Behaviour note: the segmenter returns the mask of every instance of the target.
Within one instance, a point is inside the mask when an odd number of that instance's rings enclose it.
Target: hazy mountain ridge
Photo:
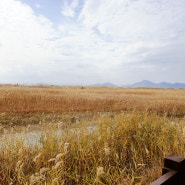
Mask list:
[[[172,83],[164,82],[156,83],[146,80],[142,80],[144,81],[137,82],[132,84],[124,85],[121,86],[108,82],[100,84],[95,84],[92,86],[100,86],[115,87],[128,87],[133,88],[138,87],[142,87],[157,88],[185,88],[185,83]]]
[[[92,85],[94,86],[100,86],[113,87],[118,87],[118,85],[108,82],[103,83],[101,84],[102,83],[98,84],[100,83],[97,84]]]
[[[125,87],[146,87],[161,88],[185,88],[185,84],[183,83],[171,83],[165,82],[155,83],[150,81],[144,80],[144,81],[133,83],[135,84],[132,84],[124,86]]]

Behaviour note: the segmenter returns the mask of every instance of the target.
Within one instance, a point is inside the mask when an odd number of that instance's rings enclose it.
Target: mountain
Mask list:
[[[168,82],[155,83],[150,81],[145,80],[135,83],[123,86],[124,87],[133,87],[131,88],[138,87],[144,87],[159,88],[185,88],[185,84],[183,83],[166,83]]]
[[[132,87],[155,87],[156,84],[152,82],[145,80],[138,82],[128,85],[125,86]]]
[[[112,87],[116,87],[118,86],[109,82],[107,82],[100,84],[95,84],[91,86],[99,86]]]

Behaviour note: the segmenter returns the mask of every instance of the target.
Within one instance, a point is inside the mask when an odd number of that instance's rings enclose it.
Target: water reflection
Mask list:
[[[33,147],[37,146],[42,147],[42,140],[45,134],[48,133],[48,130],[42,131],[38,130],[40,131],[21,132],[21,133],[6,134],[0,135],[0,149],[3,148],[12,148],[17,146],[19,142],[21,145],[23,145],[23,147]],[[65,130],[59,129],[55,130],[53,130],[52,133],[56,134],[56,137],[59,137],[63,134],[61,133],[66,131]],[[95,126],[89,126],[85,128],[87,128],[87,132],[90,133],[94,132],[96,128]],[[73,129],[67,130],[70,132],[75,134],[79,134],[81,133],[80,129],[76,128],[78,129]]]
[[[19,140],[21,142],[23,146],[30,147],[32,147],[38,145],[38,146],[41,145],[41,144],[40,140],[41,142],[42,133],[44,132],[40,131],[35,132],[37,131],[33,132],[18,133],[12,134],[4,134],[1,136],[0,137],[0,148],[8,148],[15,147],[17,144]]]

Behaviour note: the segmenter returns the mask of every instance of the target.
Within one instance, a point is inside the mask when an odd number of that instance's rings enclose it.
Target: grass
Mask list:
[[[184,117],[185,109],[185,90],[181,89],[141,89],[99,88],[87,87],[83,88],[77,87],[37,87],[15,86],[0,86],[0,107],[1,113],[0,118],[1,126],[0,131],[1,135],[0,158],[1,163],[0,170],[0,184],[4,185],[9,184],[46,184],[51,185],[60,184],[71,185],[75,184],[84,185],[100,184],[121,185],[138,184],[147,185],[160,176],[163,158],[167,155],[172,154],[183,156],[185,148],[185,121]],[[14,128],[13,133],[18,132],[28,132],[38,130],[42,130],[38,145],[25,145],[23,140],[17,139],[12,143],[7,133],[11,133]],[[59,129],[62,129],[62,134],[57,133]]]
[[[156,112],[162,114],[174,115],[183,116],[185,113],[185,89],[141,89],[110,88],[102,87],[87,87],[83,88],[79,87],[66,87],[44,86],[10,86],[0,85],[0,112],[19,113],[43,113],[41,112],[50,113],[57,112],[61,113],[65,112],[88,111],[94,112],[105,111],[131,111],[136,110],[141,111],[145,111],[146,109],[151,112]]]

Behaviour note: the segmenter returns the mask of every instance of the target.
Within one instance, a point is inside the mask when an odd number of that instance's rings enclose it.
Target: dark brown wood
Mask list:
[[[152,183],[150,184],[153,185],[177,185],[178,177],[178,172],[174,171],[175,170],[171,170],[165,174]]]
[[[162,175],[163,175],[170,171],[170,169],[165,167],[163,167],[162,170]]]
[[[185,185],[185,158],[176,156],[174,155],[169,155],[171,156],[167,156],[164,160],[164,166],[162,170],[162,176],[152,183],[151,185]]]
[[[169,155],[171,156],[167,156],[164,160],[164,167],[169,168],[178,172],[178,185],[185,185],[185,158],[173,155]]]
[[[183,157],[179,157],[174,155],[169,155],[171,156],[167,156],[164,160],[164,167],[171,169],[172,169],[179,172],[183,170],[185,170],[185,159]]]

